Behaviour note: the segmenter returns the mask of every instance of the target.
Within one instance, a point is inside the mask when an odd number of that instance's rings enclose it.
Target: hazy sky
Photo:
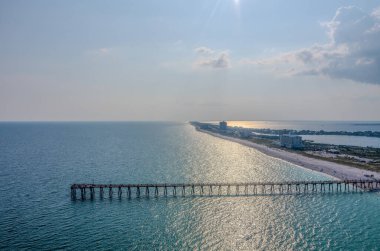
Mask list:
[[[217,0],[193,0],[75,1],[1,0],[0,5],[0,120],[222,120],[380,120],[380,1],[299,1]]]

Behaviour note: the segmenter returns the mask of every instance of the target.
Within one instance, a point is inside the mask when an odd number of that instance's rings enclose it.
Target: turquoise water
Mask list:
[[[169,182],[195,182],[313,180],[331,179],[323,175],[262,154],[250,148],[195,131],[193,127],[184,123],[137,123],[0,123],[0,249],[29,249],[48,250],[61,248],[70,250],[91,249],[113,249],[118,248],[135,250],[170,249],[239,249],[243,250],[262,249],[346,249],[376,250],[380,241],[380,199],[378,193],[332,194],[271,196],[146,198],[134,199],[110,199],[74,202],[70,200],[69,184],[76,182],[122,183]]]

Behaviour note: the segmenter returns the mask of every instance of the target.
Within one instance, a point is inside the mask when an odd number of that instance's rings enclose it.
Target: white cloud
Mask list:
[[[103,47],[105,48],[100,48],[87,51],[88,54],[92,55],[96,55],[103,56],[108,55],[112,52],[112,48]]]
[[[291,72],[292,75],[322,75],[334,78],[348,79],[360,82],[376,84],[380,84],[380,9],[376,9],[371,13],[366,13],[362,10],[353,6],[339,8],[331,21],[321,24],[327,29],[327,33],[330,39],[329,43],[321,45],[315,45],[311,47],[298,50],[282,54],[275,57],[257,60],[245,59],[240,62],[247,64],[270,66],[286,73]]]
[[[356,61],[356,65],[369,65],[374,63],[374,60],[369,58],[360,58]]]
[[[374,9],[372,13],[371,12],[371,16],[375,18],[380,19],[380,7],[379,7],[375,9]]]
[[[199,47],[194,49],[194,53],[195,52],[199,54],[211,55],[215,53],[215,51],[207,47],[202,46],[204,47]]]
[[[227,52],[221,52],[217,57],[213,58],[202,59],[196,62],[197,67],[198,66],[205,67],[209,67],[218,69],[225,68],[229,68],[230,66],[230,61],[229,56]]]
[[[193,50],[200,55],[200,58],[196,61],[194,65],[198,67],[212,68],[215,69],[222,69],[229,68],[231,64],[228,51],[222,51],[218,52],[207,47],[199,47]]]

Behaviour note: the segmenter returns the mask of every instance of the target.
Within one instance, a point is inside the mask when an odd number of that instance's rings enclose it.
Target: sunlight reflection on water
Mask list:
[[[263,196],[181,197],[128,199],[124,197],[120,200],[116,198],[81,202],[70,200],[69,185],[74,182],[124,183],[207,182],[232,182],[301,180],[322,180],[328,177],[267,156],[251,148],[198,132],[191,125],[178,123],[23,123],[17,124],[0,124],[0,189],[2,196],[0,207],[0,249],[115,249],[119,248],[144,250],[159,249],[239,249],[243,250],[262,249],[374,249],[380,240],[377,234],[380,221],[378,210],[380,201],[377,193],[350,194]]]

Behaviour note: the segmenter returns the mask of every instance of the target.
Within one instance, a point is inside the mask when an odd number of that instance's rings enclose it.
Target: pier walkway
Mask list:
[[[380,190],[380,180],[333,180],[329,181],[300,181],[278,182],[260,182],[238,183],[185,183],[163,184],[75,184],[71,185],[71,196],[72,200],[78,200],[95,199],[97,193],[100,198],[104,198],[106,193],[110,199],[114,196],[122,199],[124,192],[126,198],[139,197],[145,196],[146,197],[152,196],[156,197],[161,196],[193,196],[197,195],[204,196],[212,196],[233,195],[238,196],[257,195],[296,194],[307,193],[311,194],[316,193],[324,193],[328,192],[332,193],[351,192],[366,192]]]

